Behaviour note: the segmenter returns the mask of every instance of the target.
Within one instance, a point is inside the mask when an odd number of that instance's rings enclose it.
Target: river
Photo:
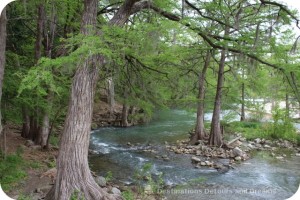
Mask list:
[[[100,175],[104,176],[110,171],[115,179],[125,184],[130,184],[134,182],[133,177],[134,172],[141,168],[147,163],[152,163],[151,173],[155,176],[162,174],[165,184],[169,186],[181,185],[180,188],[162,190],[168,199],[217,199],[231,199],[235,200],[246,199],[274,199],[283,200],[293,195],[298,188],[300,181],[300,157],[293,156],[282,161],[276,159],[263,152],[256,153],[250,160],[234,166],[234,168],[225,173],[221,173],[212,168],[207,168],[195,169],[191,162],[190,155],[178,155],[166,151],[164,147],[166,142],[173,143],[178,140],[187,138],[187,132],[194,126],[195,120],[195,114],[180,110],[165,110],[157,113],[154,118],[149,124],[126,128],[117,128],[111,127],[101,128],[92,132],[90,147],[98,153],[89,157],[91,169]],[[144,152],[143,149],[151,149],[158,151],[158,155],[165,155],[171,160],[165,161],[154,153],[148,152]],[[133,146],[127,145],[129,141]]]

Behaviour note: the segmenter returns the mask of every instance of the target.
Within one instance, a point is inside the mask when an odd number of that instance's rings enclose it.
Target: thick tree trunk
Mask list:
[[[192,144],[196,144],[198,140],[203,140],[205,137],[204,117],[204,108],[205,88],[205,81],[207,68],[209,67],[211,55],[209,51],[209,49],[206,54],[205,61],[202,71],[199,75],[199,79],[198,98],[197,117],[196,122],[195,133],[192,138],[190,142]]]
[[[217,87],[214,105],[213,115],[212,119],[211,126],[209,141],[209,145],[217,146],[221,146],[222,144],[222,138],[220,120],[221,108],[222,94],[222,90],[224,79],[224,70],[225,64],[226,52],[227,51],[223,50],[221,52],[221,57],[219,65],[218,78]]]
[[[115,98],[115,93],[114,84],[113,77],[109,77],[108,80],[108,99],[109,109],[110,119],[112,119],[114,114]]]
[[[224,49],[222,50],[221,51],[221,56],[219,64],[218,76],[217,87],[214,105],[213,115],[212,119],[211,126],[209,141],[209,145],[217,146],[221,146],[223,142],[222,135],[222,133],[220,121],[221,110],[222,96],[222,90],[224,82],[224,72],[226,56],[227,51]],[[229,33],[229,27],[227,26],[226,25],[225,30],[224,37],[226,37]]]
[[[92,114],[93,103],[96,83],[98,79],[98,71],[99,65],[103,64],[104,60],[102,56],[92,56],[85,61],[83,65],[78,67],[72,83],[71,93],[68,111],[62,136],[60,142],[59,155],[57,161],[57,176],[55,184],[46,196],[46,200],[69,200],[72,195],[73,194],[77,193],[77,198],[79,199],[83,198],[87,200],[117,199],[121,199],[121,197],[107,193],[98,186],[92,176],[88,166],[88,151]],[[85,35],[93,34],[93,33],[96,22],[98,0],[84,0],[84,11],[82,19],[81,33]],[[117,23],[110,23],[120,25],[127,20],[118,20],[116,16],[127,16],[127,14],[120,14],[119,11],[130,13],[130,10],[124,10],[124,5],[128,6],[128,2],[127,0],[112,19]]]
[[[128,119],[128,112],[129,108],[127,104],[125,103],[123,104],[122,113],[122,119],[121,123],[122,127],[127,127],[129,126]]]
[[[31,137],[29,136],[30,130],[30,118],[29,116],[26,108],[23,108],[22,112],[23,114],[23,123],[21,135],[24,138],[28,139]]]
[[[6,16],[6,9],[4,8],[1,14],[0,19],[0,106],[1,104],[2,93],[3,81],[5,64],[5,59],[6,41],[6,25],[7,21]],[[1,139],[2,129],[3,129],[2,124],[2,120],[1,107],[0,109],[0,137]]]

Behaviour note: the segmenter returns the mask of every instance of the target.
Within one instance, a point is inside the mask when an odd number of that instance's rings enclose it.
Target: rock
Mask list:
[[[193,163],[197,163],[201,162],[201,159],[197,157],[193,156],[191,159]]]
[[[233,153],[235,157],[238,156],[243,156],[244,152],[240,149],[241,148],[235,147],[232,152],[233,152]]]
[[[199,150],[196,151],[196,156],[200,156],[201,155],[201,151]]]
[[[260,144],[262,140],[260,138],[256,138],[255,140],[254,138],[254,142],[258,144]]]
[[[206,166],[206,164],[203,160],[202,162],[200,162],[201,167],[202,166]]]
[[[41,150],[42,149],[40,145],[34,145],[29,147],[32,148],[34,150]]]
[[[213,163],[209,161],[205,161],[205,164],[208,166],[212,166],[213,164]]]
[[[231,145],[234,149],[234,147],[238,147],[243,144],[241,143],[243,142],[241,142],[238,140],[236,141],[229,145]]]
[[[144,189],[145,194],[151,194],[152,193],[152,189],[151,185],[146,185],[145,184]]]
[[[300,157],[300,153],[297,153],[294,155]]]
[[[165,161],[170,161],[170,158],[166,157],[162,159]]]
[[[31,140],[27,140],[24,145],[28,147],[35,145],[33,144],[35,143]]]
[[[268,149],[272,147],[266,144],[262,146],[265,148],[269,148]]]
[[[118,188],[114,187],[111,189],[111,192],[112,194],[121,195],[121,192]]]
[[[238,156],[234,158],[236,161],[241,161],[243,159],[239,156]]]
[[[133,145],[129,142],[127,142],[127,146],[131,146]]]
[[[163,142],[166,144],[164,145],[168,145],[168,142],[167,141]]]
[[[92,123],[91,125],[91,129],[94,130],[98,128],[98,125],[96,123]]]
[[[100,186],[103,187],[105,187],[107,183],[105,178],[101,176],[99,176],[95,178],[96,183]]]
[[[276,159],[281,160],[283,160],[285,158],[281,156],[277,156]]]
[[[41,191],[42,193],[41,188],[36,188],[34,192],[37,193],[41,193]]]
[[[256,147],[251,144],[248,144],[247,147],[251,149],[255,149]]]

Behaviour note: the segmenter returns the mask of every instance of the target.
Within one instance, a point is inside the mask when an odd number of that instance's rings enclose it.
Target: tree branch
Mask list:
[[[175,21],[180,21],[180,17],[172,13],[170,13],[161,9],[157,7],[150,1],[146,0],[147,1],[143,1],[135,3],[131,11],[131,14],[134,14],[142,10],[147,9],[151,9],[162,16],[170,20]]]

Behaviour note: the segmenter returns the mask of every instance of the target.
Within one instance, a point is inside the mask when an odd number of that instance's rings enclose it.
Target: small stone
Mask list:
[[[206,163],[202,161],[203,162],[200,162],[201,167],[202,166],[206,166]]]
[[[32,148],[34,150],[41,150],[41,146],[39,145],[34,145],[29,147]]]
[[[24,145],[28,147],[35,145],[33,144],[35,143],[31,140],[27,140]]]
[[[191,159],[193,163],[197,163],[201,162],[201,159],[197,157],[193,156]]]
[[[127,146],[131,146],[133,145],[129,142],[127,142]]]
[[[200,156],[201,155],[201,151],[199,150],[196,151],[196,156]]]
[[[163,158],[164,161],[170,161],[170,158],[166,157],[167,158]]]
[[[297,153],[294,155],[300,157],[300,153]]]
[[[152,189],[151,185],[146,185],[145,184],[144,189],[145,194],[151,194],[152,193]]]
[[[266,144],[262,146],[265,148],[269,148],[268,149],[272,147]]]
[[[241,161],[243,159],[239,156],[238,156],[234,158],[236,161]]]
[[[277,159],[281,160],[285,158],[281,156],[277,156],[276,159]]]
[[[106,184],[106,179],[104,177],[100,176],[99,176],[95,178],[97,184],[102,187],[105,187],[107,183]]]
[[[121,195],[121,192],[118,188],[114,187],[111,189],[112,194]]]
[[[35,193],[41,193],[42,192],[40,188],[36,188]]]
[[[212,166],[213,164],[213,163],[209,161],[205,161],[205,164],[208,166]]]
[[[255,140],[254,138],[254,142],[258,144],[261,143],[262,140],[260,138],[256,138]]]

